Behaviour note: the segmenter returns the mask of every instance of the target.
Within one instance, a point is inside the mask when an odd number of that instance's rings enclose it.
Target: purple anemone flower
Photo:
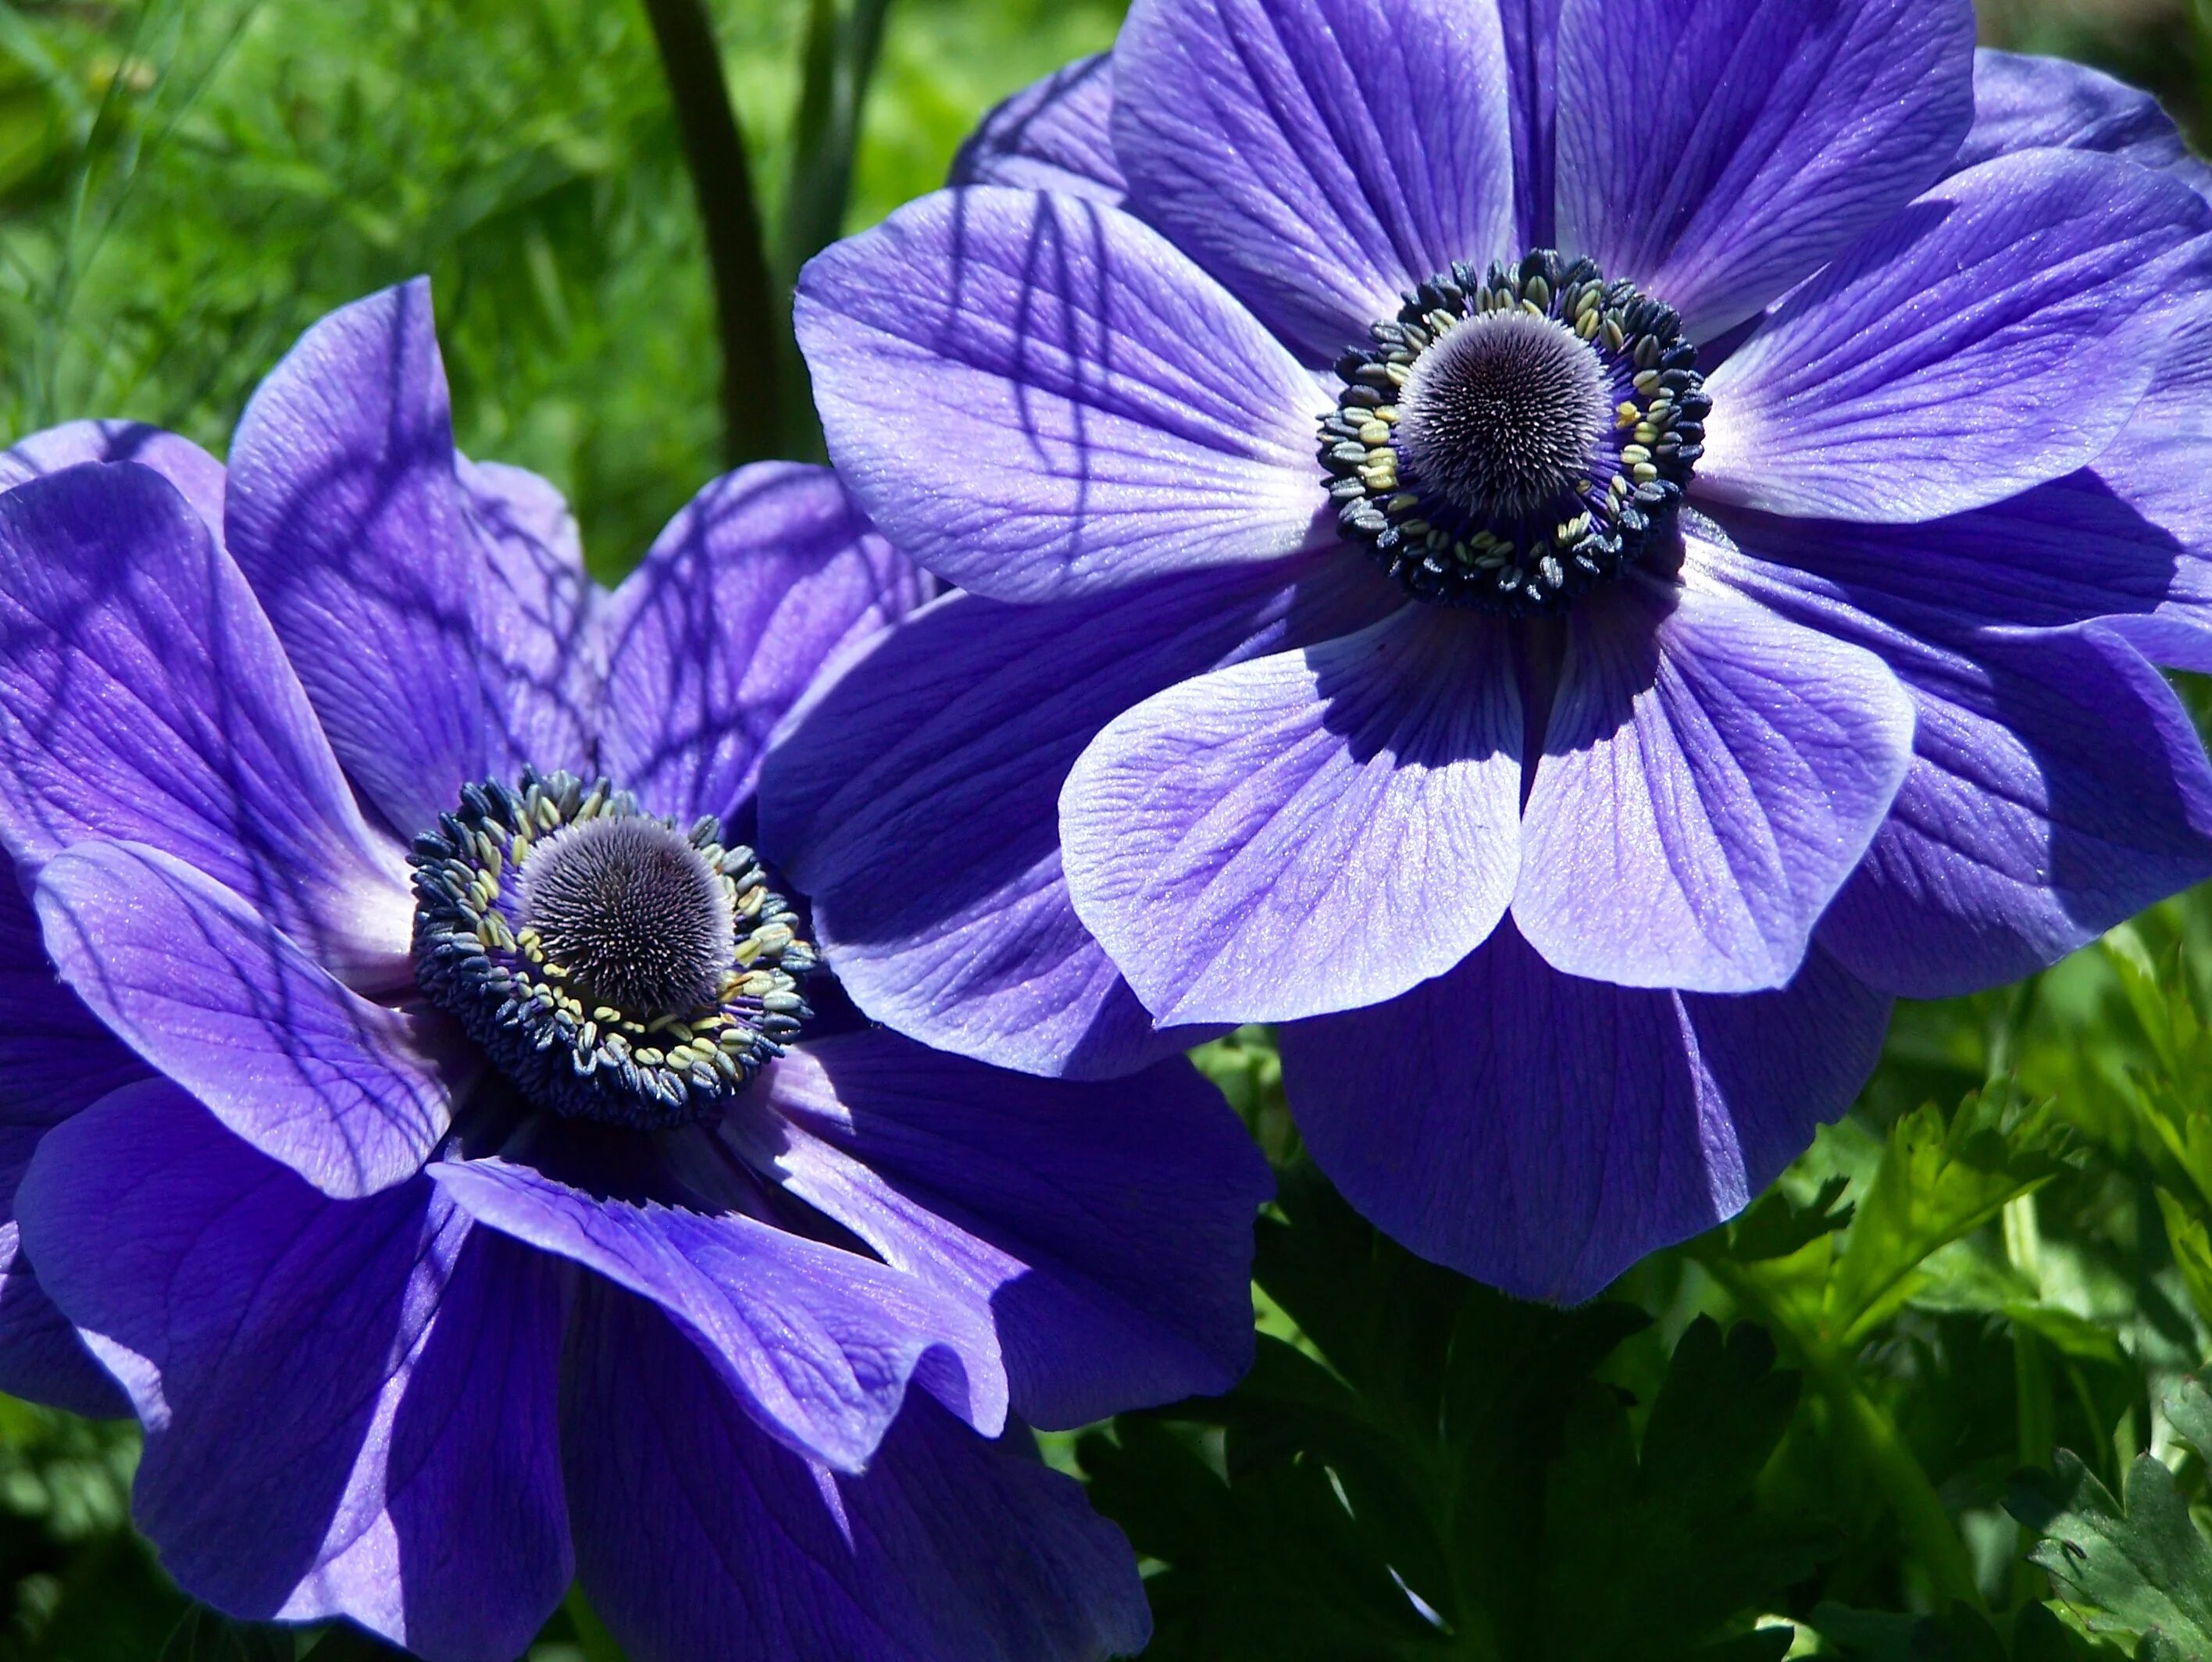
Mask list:
[[[2150,100],[2070,65],[1975,54],[1968,0],[1136,0],[1110,56],[1073,66],[995,112],[959,157],[953,185],[820,257],[803,276],[798,316],[835,462],[876,524],[960,593],[929,604],[823,699],[764,775],[763,844],[812,895],[817,929],[863,1009],[925,1040],[1036,1072],[1097,1078],[1144,1065],[1221,1024],[1279,1022],[1285,1086],[1308,1149],[1355,1204],[1409,1246],[1521,1295],[1582,1299],[1641,1254],[1735,1213],[1850,1101],[1875,1061],[1893,997],[1953,995],[2024,974],[2212,870],[2212,779],[2189,721],[2148,659],[2194,666],[2211,654],[2212,327],[2205,179]]]
[[[1019,1421],[1057,1428],[1230,1383],[1249,1361],[1249,1226],[1267,1178],[1235,1116],[1185,1061],[1088,1085],[1007,1073],[865,1025],[810,967],[802,909],[743,846],[763,749],[793,702],[927,589],[821,469],[763,464],[708,486],[611,596],[586,578],[566,508],[544,481],[456,456],[425,284],[346,307],[313,327],[253,397],[224,469],[178,439],[118,424],[61,428],[11,452],[0,505],[0,831],[32,907],[5,887],[10,1010],[0,1083],[21,1253],[9,1225],[0,1354],[7,1388],[98,1406],[103,1390],[52,1307],[64,1311],[146,1424],[136,1515],[182,1586],[223,1610],[255,1619],[350,1618],[438,1662],[505,1662],[524,1648],[573,1579],[638,1662],[744,1655],[811,1662],[1071,1662],[1139,1648],[1149,1626],[1132,1553],[1072,1482],[1036,1461]]]

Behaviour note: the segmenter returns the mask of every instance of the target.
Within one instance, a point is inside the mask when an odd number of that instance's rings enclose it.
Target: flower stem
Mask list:
[[[684,153],[701,214],[714,287],[722,365],[721,403],[726,458],[732,464],[774,455],[777,445],[779,363],[783,353],[781,310],[776,304],[743,137],[724,79],[720,52],[705,0],[644,0],[672,102]]]

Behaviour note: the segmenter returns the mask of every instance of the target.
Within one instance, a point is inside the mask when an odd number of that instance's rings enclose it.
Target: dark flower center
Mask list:
[[[1516,615],[1558,611],[1584,589],[1633,565],[1679,502],[1698,457],[1710,403],[1676,313],[1624,282],[1607,282],[1594,264],[1540,250],[1480,279],[1465,264],[1419,286],[1395,318],[1372,326],[1370,344],[1348,349],[1335,366],[1345,389],[1321,427],[1321,452],[1341,527],[1419,599]]]
[[[525,927],[536,931],[547,961],[567,966],[580,998],[645,1015],[693,1008],[712,1001],[733,960],[733,920],[719,870],[709,866],[695,844],[658,820],[635,816],[597,818],[565,828],[539,844],[521,876],[521,915]]]
[[[600,780],[588,787],[571,774],[526,772],[518,788],[495,780],[464,787],[459,808],[414,844],[416,980],[436,1004],[455,1016],[529,1102],[556,1113],[640,1127],[668,1127],[704,1119],[737,1095],[797,1032],[808,1013],[796,980],[815,962],[786,901],[772,890],[750,848],[724,846],[712,817],[684,834]]]

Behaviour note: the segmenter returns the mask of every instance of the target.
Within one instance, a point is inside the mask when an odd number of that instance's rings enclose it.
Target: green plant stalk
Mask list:
[[[1962,1540],[1937,1492],[1888,1414],[1866,1392],[1848,1361],[1816,1349],[1807,1350],[1808,1377],[1830,1408],[1836,1431],[1856,1448],[1864,1467],[1893,1511],[1905,1540],[1929,1575],[1940,1607],[1958,1601],[1980,1610],[1986,1607]]]
[[[2051,1465],[2056,1440],[2056,1407],[2050,1355],[2041,1338],[2016,1322],[2012,1328],[2017,1428],[2017,1459],[2023,1467],[2045,1467]],[[2002,1231],[2007,1259],[2011,1266],[2040,1292],[2040,1232],[2033,1191],[2008,1201],[2002,1215]],[[2036,1538],[2025,1525],[2018,1526],[2018,1552],[2013,1568],[2012,1601],[2015,1607],[2039,1599],[2045,1593],[2044,1574],[2026,1559],[2025,1551]]]
[[[842,234],[852,188],[854,162],[866,97],[878,61],[889,0],[810,0],[800,100],[793,130],[794,153],[781,229],[779,266],[787,284],[794,284],[804,264]],[[793,434],[815,434],[808,371],[793,340],[787,335],[784,386],[786,426]]]
[[[743,135],[727,92],[719,44],[705,0],[643,0],[658,47],[702,224],[713,277],[722,361],[721,402],[726,458],[732,464],[777,454],[780,367],[788,355],[782,309],[775,300]]]
[[[1806,1331],[1758,1280],[1723,1258],[1715,1257],[1705,1267],[1741,1302],[1755,1309],[1802,1358],[1812,1388],[1829,1407],[1832,1435],[1851,1449],[1897,1519],[1904,1538],[1928,1574],[1941,1604],[1962,1601],[1977,1610],[1987,1609],[1963,1541],[1931,1480],[1888,1415],[1864,1390],[1850,1361],[1820,1332]]]

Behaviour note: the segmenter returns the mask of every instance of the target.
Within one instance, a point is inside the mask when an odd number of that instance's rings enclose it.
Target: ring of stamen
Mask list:
[[[1559,610],[1577,594],[1635,563],[1678,503],[1698,460],[1710,403],[1676,312],[1621,282],[1607,282],[1594,264],[1541,249],[1480,278],[1464,264],[1419,286],[1395,318],[1372,326],[1370,343],[1347,350],[1335,366],[1344,385],[1337,407],[1321,421],[1320,455],[1342,528],[1418,599],[1518,616]]]
[[[784,1049],[808,1014],[797,980],[816,962],[786,901],[770,888],[750,849],[724,846],[711,816],[683,834],[671,822],[642,814],[629,794],[568,775],[526,770],[519,788],[495,780],[463,787],[459,806],[413,847],[416,979],[434,1002],[456,1018],[529,1101],[556,1113],[652,1129],[688,1124],[714,1113]]]

